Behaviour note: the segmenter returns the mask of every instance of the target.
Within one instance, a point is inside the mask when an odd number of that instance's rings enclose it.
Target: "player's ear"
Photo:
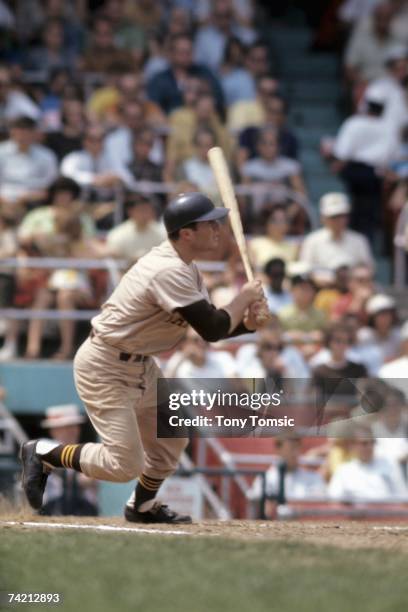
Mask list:
[[[180,237],[190,242],[192,242],[195,238],[195,233],[193,228],[187,227],[189,228],[183,228],[179,230]]]

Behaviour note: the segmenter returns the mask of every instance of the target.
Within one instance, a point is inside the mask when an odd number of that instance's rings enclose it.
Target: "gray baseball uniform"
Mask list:
[[[101,439],[101,443],[88,443],[81,450],[80,463],[82,471],[90,477],[118,482],[130,480],[143,473],[152,478],[164,479],[174,471],[181,453],[187,444],[187,439],[156,439],[156,380],[163,375],[151,356],[176,346],[185,335],[187,323],[176,310],[204,299],[209,302],[209,296],[195,262],[187,264],[179,256],[170,241],[165,241],[139,260],[124,276],[111,296],[102,307],[102,312],[92,320],[93,332],[77,352],[74,362],[74,374],[76,386],[91,421]]]

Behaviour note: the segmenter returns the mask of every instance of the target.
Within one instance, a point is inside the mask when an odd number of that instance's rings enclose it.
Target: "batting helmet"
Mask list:
[[[165,209],[163,219],[168,235],[192,223],[222,219],[227,216],[229,210],[225,208],[216,208],[211,200],[203,194],[194,192],[195,193],[187,193],[178,195],[175,199],[171,201]]]

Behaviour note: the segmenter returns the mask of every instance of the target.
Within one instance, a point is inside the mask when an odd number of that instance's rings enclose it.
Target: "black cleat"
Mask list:
[[[156,502],[149,511],[141,512],[128,505],[125,506],[124,515],[126,520],[130,522],[147,523],[188,524],[192,523],[191,517],[187,515],[181,515],[174,511],[170,510],[168,506],[160,503],[161,502]]]
[[[49,473],[45,473],[45,468],[42,462],[36,453],[36,447],[38,440],[34,440],[23,444],[20,451],[20,457],[22,464],[22,484],[25,494],[30,505],[34,510],[41,510],[44,491]]]

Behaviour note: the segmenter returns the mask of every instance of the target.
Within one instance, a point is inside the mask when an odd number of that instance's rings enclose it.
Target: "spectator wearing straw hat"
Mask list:
[[[82,474],[63,469],[53,470],[48,478],[42,513],[48,515],[74,515],[93,516],[98,515],[96,495],[96,482]],[[49,437],[64,444],[75,444],[79,442],[81,431],[81,425],[87,421],[86,417],[80,414],[78,407],[74,404],[55,405],[46,409],[46,418],[41,422],[41,426],[49,432]]]
[[[323,227],[310,233],[305,239],[300,251],[300,259],[306,262],[312,267],[335,268],[337,262],[347,263],[351,267],[362,263],[374,268],[374,263],[370,247],[366,238],[357,232],[348,229],[348,225],[351,208],[348,197],[342,193],[331,192],[324,195],[320,200],[319,205],[322,223]]]

